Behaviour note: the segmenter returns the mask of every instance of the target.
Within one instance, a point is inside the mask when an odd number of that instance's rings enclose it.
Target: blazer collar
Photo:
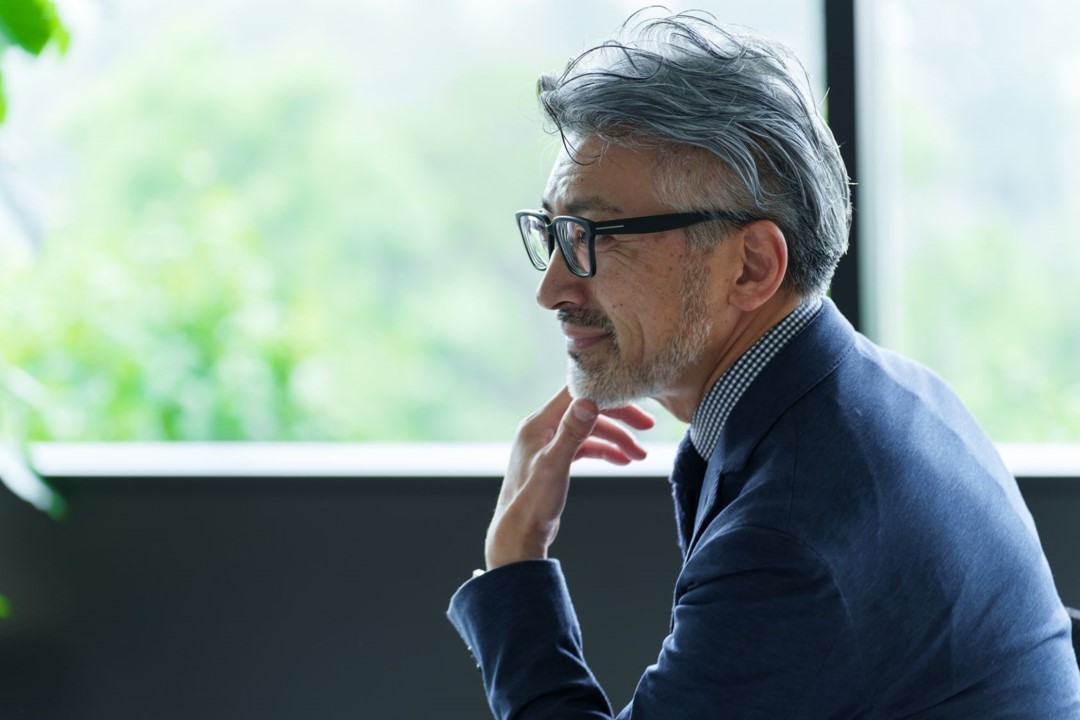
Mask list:
[[[731,412],[708,463],[698,503],[693,532],[687,553],[688,557],[707,521],[739,495],[745,482],[723,477],[744,469],[752,451],[784,412],[833,371],[854,345],[857,333],[827,297],[817,314],[805,328],[785,345],[753,381]]]

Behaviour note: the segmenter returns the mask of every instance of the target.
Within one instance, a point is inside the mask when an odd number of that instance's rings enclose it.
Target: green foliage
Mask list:
[[[64,500],[26,464],[24,447],[27,405],[32,405],[35,399],[36,381],[16,366],[10,366],[0,354],[0,441],[0,481],[20,497],[56,518],[62,517],[67,508]],[[0,63],[3,59],[4,51],[13,46],[36,56],[50,43],[55,44],[62,52],[66,50],[69,38],[67,31],[58,18],[54,5],[48,0],[0,0]],[[0,65],[0,125],[5,120],[7,108],[2,70]],[[9,616],[9,606],[6,598],[0,595],[0,619]]]
[[[9,358],[49,387],[47,402],[30,426],[34,438],[78,440],[486,439],[509,437],[522,413],[556,388],[563,369],[555,346],[547,381],[530,376],[540,357],[520,319],[529,313],[531,276],[507,211],[523,203],[512,188],[542,186],[537,158],[545,140],[530,123],[511,133],[492,120],[511,83],[526,96],[529,92],[512,74],[483,72],[418,106],[388,111],[352,94],[343,63],[322,45],[299,45],[291,52],[240,59],[223,53],[213,33],[196,23],[173,29],[73,102],[67,130],[78,168],[67,223],[49,237],[38,260],[18,248],[0,246],[0,283],[11,302],[0,304],[0,328]],[[437,130],[419,118],[445,117]]]
[[[1073,441],[1080,436],[1080,380],[1075,359],[1080,357],[1080,329],[1062,310],[1062,288],[1070,288],[1080,264],[1080,233],[1061,243],[1064,253],[1036,245],[1002,220],[985,220],[966,227],[943,228],[929,237],[928,248],[911,256],[910,281],[899,300],[906,309],[908,352],[931,363],[950,382],[992,437],[1016,441]]]
[[[39,411],[25,415],[33,438],[63,440],[485,440],[509,438],[518,420],[556,391],[566,363],[550,315],[536,308],[529,292],[536,282],[513,228],[512,210],[536,204],[551,156],[551,140],[542,135],[531,82],[538,68],[510,61],[466,67],[405,104],[357,92],[364,84],[325,43],[297,43],[288,51],[229,53],[212,26],[195,20],[173,23],[69,100],[65,132],[73,169],[41,254],[0,242],[0,331],[7,359],[40,381]],[[1058,292],[1080,268],[1080,239],[1031,247],[1004,217],[946,218],[942,212],[911,212],[904,236],[914,238],[899,288],[903,342],[895,344],[942,372],[998,440],[1074,439],[1080,435],[1080,394],[1073,365],[1080,347],[1079,332],[1062,332]],[[939,190],[940,175],[964,164],[938,118],[925,111],[905,113],[904,186],[918,209]],[[1068,247],[1073,256],[1054,257],[1052,247]],[[672,422],[663,436],[676,437],[682,429]]]
[[[941,116],[942,109],[923,98],[904,96],[901,117],[902,181],[896,202],[903,208],[905,246],[901,266],[886,269],[899,275],[898,296],[888,299],[901,309],[896,336],[892,339],[898,349],[930,365],[946,379],[995,440],[1017,442],[1075,442],[1080,436],[1080,317],[1072,310],[1075,280],[1080,271],[1080,214],[1065,199],[1055,200],[1053,192],[1068,193],[1065,180],[1042,180],[1049,168],[1042,160],[1055,154],[1034,148],[1041,137],[1013,145],[1022,158],[1002,159],[1001,143],[983,142],[994,149],[992,168],[978,159],[983,146],[969,138],[957,137],[959,131],[980,132],[986,115],[969,101],[944,108],[958,117]],[[1039,88],[1037,97],[1052,96],[1053,88]],[[1011,185],[1026,174],[1040,180]],[[1048,128],[1042,133],[1053,146],[1055,132]],[[973,113],[965,126],[963,112]]]
[[[58,17],[53,1],[47,0],[3,0],[0,4],[0,33],[9,43],[20,47],[27,52],[36,55],[40,54],[47,44],[53,41],[63,52],[67,47],[70,36]]]
[[[0,594],[0,619],[6,619],[10,617],[11,613],[11,605],[9,600],[4,596]]]
[[[39,55],[50,42],[63,52],[67,49],[69,34],[59,18],[54,5],[50,0],[0,0],[0,62],[4,51],[10,46],[15,46],[33,55]],[[0,124],[4,120],[6,113],[6,105],[2,69],[0,67]]]

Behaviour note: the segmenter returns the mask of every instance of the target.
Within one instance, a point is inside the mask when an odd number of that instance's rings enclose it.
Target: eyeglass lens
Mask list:
[[[559,219],[552,224],[552,231],[563,255],[573,272],[587,277],[591,270],[588,228],[581,223],[566,219]],[[519,217],[519,226],[530,259],[535,267],[542,270],[546,269],[554,249],[549,237],[547,221],[539,216],[523,215]]]
[[[575,273],[582,274],[588,274],[590,270],[590,258],[588,238],[589,232],[585,226],[577,222],[560,219],[555,222],[553,229],[560,248]]]
[[[541,270],[546,269],[552,250],[548,243],[549,241],[546,223],[536,216],[522,215],[519,219],[520,230],[529,256],[534,266]]]

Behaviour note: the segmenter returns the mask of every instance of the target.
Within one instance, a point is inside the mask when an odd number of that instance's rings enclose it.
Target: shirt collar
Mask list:
[[[726,371],[721,376],[706,394],[695,410],[691,420],[690,439],[698,453],[706,460],[710,458],[730,413],[752,382],[772,358],[811,321],[823,304],[819,295],[804,301],[776,325],[769,330]]]

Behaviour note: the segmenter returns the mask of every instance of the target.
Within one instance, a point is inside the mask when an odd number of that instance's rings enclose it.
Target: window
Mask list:
[[[133,0],[72,2],[59,4],[73,35],[68,56],[7,66],[10,119],[0,130],[0,331],[5,359],[41,383],[40,409],[31,414],[31,437],[61,440],[509,440],[518,421],[557,390],[564,375],[563,343],[550,314],[535,306],[532,293],[539,278],[522,251],[512,214],[537,204],[555,150],[544,132],[533,89],[536,77],[610,34],[639,2],[462,1],[445,3],[314,0],[303,5],[246,0],[149,3]],[[708,4],[718,16],[784,39],[803,59],[821,87],[821,12],[818,3],[745,1]],[[670,422],[659,434],[676,438],[681,430]]]
[[[862,238],[871,258],[864,285],[874,298],[871,332],[884,344],[926,362],[946,378],[996,441],[1080,441],[1080,288],[1080,168],[1080,50],[1072,33],[1080,19],[1080,5],[1048,1],[988,7],[973,1],[941,3],[924,0],[860,2],[860,106],[864,111],[861,136]]]

